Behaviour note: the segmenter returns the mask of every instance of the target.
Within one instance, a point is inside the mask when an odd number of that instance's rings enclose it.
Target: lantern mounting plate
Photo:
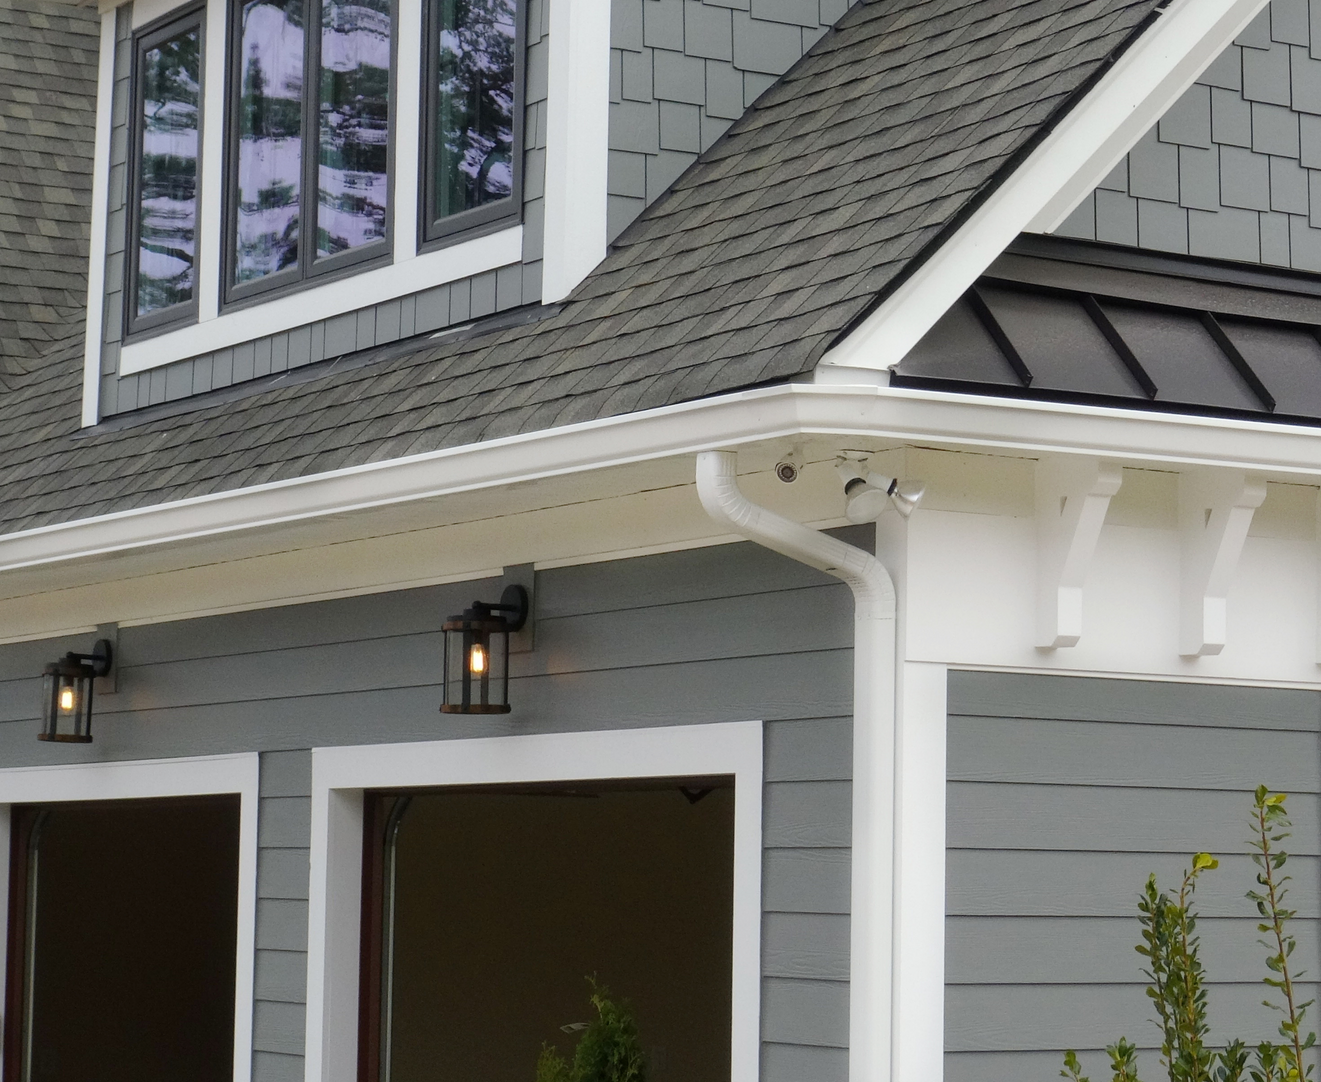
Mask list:
[[[516,632],[522,629],[526,623],[529,612],[529,599],[527,590],[520,584],[512,584],[504,588],[499,603],[489,607],[494,611],[504,614],[504,618],[510,632]]]

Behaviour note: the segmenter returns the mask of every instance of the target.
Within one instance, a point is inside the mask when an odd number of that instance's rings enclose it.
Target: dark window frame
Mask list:
[[[394,257],[394,234],[398,96],[399,0],[390,0],[391,25],[387,157],[387,208],[384,239],[323,258],[316,257],[316,214],[319,186],[321,13],[323,0],[302,0],[304,20],[303,84],[298,256],[297,265],[252,282],[236,283],[238,209],[237,205],[242,68],[241,40],[243,0],[227,0],[225,145],[222,194],[221,308],[228,311],[300,291],[368,269],[391,265]]]
[[[123,313],[125,341],[139,340],[178,326],[197,322],[199,309],[200,229],[205,164],[203,159],[206,33],[205,3],[192,4],[182,12],[173,12],[148,24],[134,33],[132,41],[132,67],[129,109],[130,155],[127,195],[128,226],[126,238]],[[145,53],[193,27],[197,27],[199,42],[199,81],[197,174],[195,187],[194,250],[194,278],[192,299],[140,316],[137,311],[142,204],[142,181],[141,172],[145,131],[142,114],[144,101]]]
[[[421,67],[422,89],[417,214],[419,252],[432,251],[521,222],[523,215],[524,134],[526,107],[526,69],[528,0],[515,0],[514,91],[512,146],[513,185],[510,196],[499,201],[440,218],[431,216],[435,201],[436,120],[438,113],[438,52],[442,0],[426,0],[423,12],[423,51]]]

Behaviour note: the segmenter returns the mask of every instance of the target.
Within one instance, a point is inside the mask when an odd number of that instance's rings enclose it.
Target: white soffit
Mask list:
[[[818,378],[837,383],[847,378],[838,368],[886,370],[898,363],[1016,237],[1024,231],[1048,232],[1060,224],[1267,4],[1269,0],[1174,0],[1012,175],[989,196],[968,221],[820,362]]]

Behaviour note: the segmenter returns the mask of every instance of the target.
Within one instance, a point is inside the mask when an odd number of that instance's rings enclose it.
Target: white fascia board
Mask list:
[[[0,572],[466,492],[786,438],[816,435],[876,443],[930,443],[1028,454],[1081,454],[1139,463],[1237,468],[1278,476],[1321,477],[1321,442],[1314,429],[1275,423],[1162,414],[1070,404],[1002,399],[896,388],[791,384],[694,402],[110,514],[0,536]]]
[[[869,317],[821,359],[821,365],[883,370],[896,365],[1018,235],[1025,231],[1049,231],[1063,221],[1268,2],[1264,0],[1174,0],[1011,176],[994,191],[961,228],[888,297]]]
[[[100,349],[103,333],[112,104],[116,39],[116,11],[112,9],[101,13],[96,109],[86,318],[81,423],[84,427],[95,425],[99,421]]]

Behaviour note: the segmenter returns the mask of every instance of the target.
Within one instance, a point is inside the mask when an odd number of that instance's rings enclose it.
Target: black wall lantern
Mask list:
[[[459,616],[450,617],[442,626],[445,638],[443,700],[440,710],[445,713],[492,714],[509,712],[508,683],[509,635],[523,628],[528,614],[528,593],[521,585],[510,585],[504,590],[498,604],[475,602]]]
[[[65,657],[44,667],[43,708],[43,724],[37,738],[44,741],[87,743],[92,741],[91,726],[94,679],[108,674],[114,657],[110,640],[102,639],[97,641],[91,654],[67,653]]]

